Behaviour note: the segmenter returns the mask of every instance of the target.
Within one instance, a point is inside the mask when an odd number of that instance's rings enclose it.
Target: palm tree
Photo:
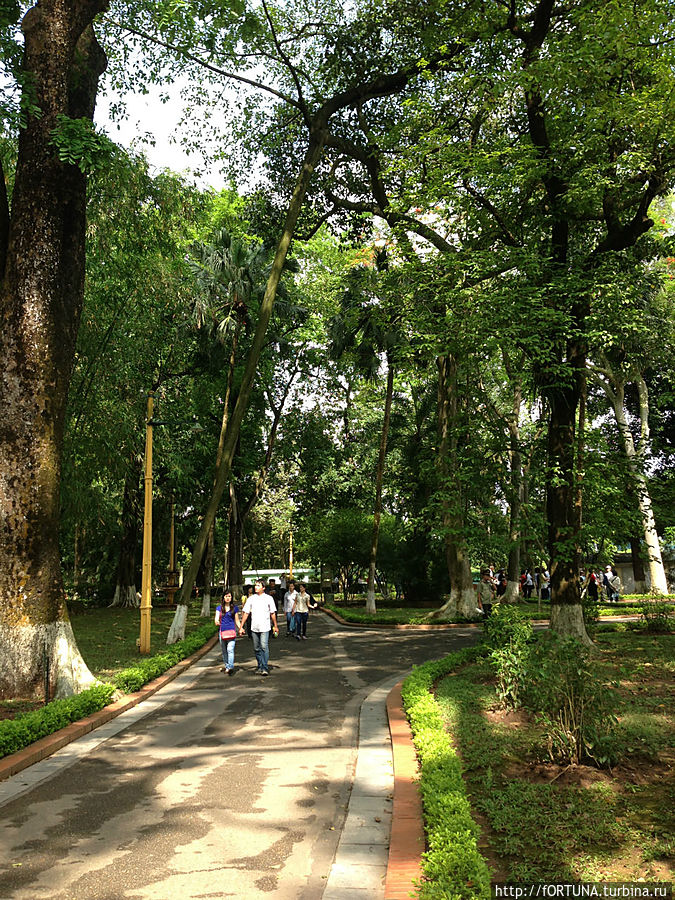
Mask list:
[[[247,245],[224,229],[218,229],[209,242],[193,244],[190,262],[190,270],[195,286],[194,318],[198,328],[203,328],[220,343],[230,343],[226,388],[216,461],[216,472],[221,463],[229,413],[237,351],[241,330],[250,325],[250,308],[253,303],[258,303],[264,289],[264,264],[267,253],[263,245],[255,243]],[[177,596],[176,612],[167,637],[168,645],[184,638],[188,596],[181,591]],[[207,538],[207,561],[202,611],[205,616],[210,615],[210,596],[212,576],[215,519],[211,524]]]

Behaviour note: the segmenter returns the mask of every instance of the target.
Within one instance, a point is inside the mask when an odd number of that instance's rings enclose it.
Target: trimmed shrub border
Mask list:
[[[48,756],[74,739],[94,729],[145,699],[174,678],[212,648],[218,639],[210,622],[199,628],[186,638],[153,657],[141,660],[137,665],[119,673],[111,683],[98,684],[79,694],[66,699],[53,701],[41,709],[29,712],[15,718],[0,721],[0,776],[1,780]],[[120,693],[130,695],[116,700]]]
[[[486,900],[490,897],[490,874],[486,863],[477,848],[479,828],[472,818],[459,758],[446,731],[440,709],[432,693],[434,683],[457,667],[479,657],[486,650],[481,646],[466,648],[437,661],[432,661],[414,669],[402,686],[403,705],[409,719],[420,764],[420,789],[423,803],[428,849],[423,855],[423,879],[420,883],[418,897],[422,900]]]

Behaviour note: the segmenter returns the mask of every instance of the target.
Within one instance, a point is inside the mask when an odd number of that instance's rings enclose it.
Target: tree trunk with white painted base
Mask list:
[[[449,598],[441,607],[430,614],[429,619],[461,618],[472,619],[477,618],[477,595],[474,587],[470,563],[468,557],[462,553],[454,552],[452,561],[449,565],[449,572],[451,580],[451,590]]]
[[[44,689],[46,659],[49,663],[50,696],[66,696],[90,686],[94,680],[77,650],[64,599],[59,547],[61,457],[66,404],[82,307],[85,254],[86,177],[76,166],[62,162],[54,144],[55,133],[66,119],[92,119],[98,79],[106,62],[91,25],[95,15],[107,9],[107,2],[92,0],[52,0],[39,3],[27,12],[22,22],[25,44],[23,67],[28,90],[18,144],[18,156],[9,227],[0,238],[0,278],[0,525],[0,697],[42,697]]]
[[[499,602],[510,604],[517,604],[520,598],[520,581],[508,581],[505,593],[499,598]]]
[[[439,609],[430,614],[429,619],[461,617],[471,619],[476,617],[477,602],[464,530],[462,511],[461,485],[456,475],[459,465],[456,427],[457,423],[459,402],[457,386],[457,365],[455,357],[449,354],[438,358],[437,363],[439,373],[438,390],[438,436],[437,466],[443,497],[442,503],[446,561],[451,588],[450,597]]]
[[[122,586],[118,584],[115,589],[114,597],[110,605],[111,607],[132,608],[138,608],[140,605],[140,596],[136,589],[135,585],[128,585]]]
[[[185,638],[185,631],[188,609],[187,604],[179,603],[176,608],[173,620],[168,633],[166,642],[168,646]]]
[[[643,526],[643,533],[646,549],[651,591],[661,594],[668,594],[668,588],[648,483],[645,474],[645,459],[649,444],[649,402],[647,385],[641,374],[634,370],[625,376],[612,368],[606,356],[601,355],[601,366],[593,367],[592,373],[596,382],[602,387],[611,403],[620,433],[622,444],[628,463],[628,468],[637,498]],[[640,436],[637,448],[628,421],[625,405],[625,386],[631,380],[637,385],[640,404]]]
[[[139,480],[139,473],[133,468],[129,472],[125,482],[122,511],[122,522],[123,532],[121,541],[114,597],[110,607],[136,608],[140,606],[140,599],[136,588],[135,575],[136,550],[139,536],[138,500]]]
[[[575,451],[576,411],[578,406],[579,382],[578,378],[565,384],[558,385],[549,392],[550,414],[548,437],[547,516],[549,523],[549,550],[551,557],[550,587],[551,597],[550,628],[563,637],[574,637],[587,647],[594,646],[586,630],[580,596],[578,535],[577,528]],[[578,346],[569,353],[580,371],[584,361],[583,352]]]

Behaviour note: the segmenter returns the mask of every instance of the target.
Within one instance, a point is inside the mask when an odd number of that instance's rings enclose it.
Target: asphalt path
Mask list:
[[[222,674],[218,647],[163,691],[145,703],[45,761],[3,783],[0,793],[0,900],[164,900],[200,898],[319,900],[323,895],[347,812],[357,757],[359,711],[364,699],[377,687],[428,659],[436,659],[478,638],[475,629],[421,631],[348,629],[321,613],[310,616],[307,642],[281,637],[271,641],[271,675],[258,677],[250,640],[237,640],[235,676]]]

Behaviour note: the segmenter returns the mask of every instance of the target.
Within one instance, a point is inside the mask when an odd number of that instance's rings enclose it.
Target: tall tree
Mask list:
[[[0,217],[9,227],[2,226],[0,308],[0,357],[3,361],[0,418],[0,696],[37,695],[42,690],[45,661],[49,662],[50,692],[60,697],[81,689],[93,680],[77,649],[65,607],[58,541],[61,456],[65,411],[83,295],[85,244],[86,157],[95,141],[91,127],[98,81],[107,61],[92,29],[95,16],[107,8],[107,0],[43,0],[25,13],[21,25],[24,41],[21,80],[25,118],[19,133],[18,157],[10,210],[3,197]]]
[[[668,589],[649,485],[649,468],[654,455],[651,447],[648,372],[668,362],[672,351],[675,322],[658,266],[647,270],[641,260],[636,267],[628,257],[624,262],[624,272],[616,272],[617,284],[612,287],[609,280],[594,312],[599,333],[596,347],[591,350],[593,358],[588,365],[590,377],[606,396],[618,427],[620,447],[625,458],[631,494],[635,496],[642,524],[642,537],[645,547],[651,587],[657,593],[666,594]],[[618,318],[614,311],[618,297],[622,299],[622,315]],[[635,396],[635,414],[630,411],[629,396]],[[665,249],[655,242],[654,251]],[[628,314],[632,306],[633,315]]]
[[[649,206],[674,183],[673,121],[665,112],[673,86],[672,33],[667,4],[646,2],[638,9],[580,2],[564,9],[544,0],[532,8],[516,5],[481,8],[481,18],[461,75],[448,66],[431,76],[401,122],[385,105],[363,112],[358,142],[339,137],[334,149],[352,160],[351,167],[337,162],[330,175],[341,183],[343,202],[357,212],[369,212],[424,239],[426,259],[444,253],[456,274],[456,285],[488,285],[511,305],[511,323],[527,323],[538,390],[549,408],[547,502],[552,582],[552,627],[587,641],[581,610],[578,571],[579,524],[576,423],[587,350],[590,300],[601,278],[602,259],[637,245],[653,225]],[[504,335],[524,347],[522,328],[511,328]],[[439,28],[448,24],[439,10]],[[453,383],[441,369],[443,384]],[[457,32],[440,31],[448,39]]]
[[[366,604],[366,611],[371,614],[376,613],[375,591],[377,556],[382,509],[382,489],[394,387],[395,370],[394,357],[396,345],[401,340],[397,330],[397,314],[392,309],[381,283],[381,273],[387,269],[386,249],[375,252],[375,269],[377,273],[369,271],[370,267],[358,271],[354,270],[349,274],[347,292],[343,295],[340,312],[330,326],[332,354],[338,359],[346,352],[350,351],[360,372],[374,379],[378,377],[381,363],[384,358],[386,369],[386,385],[384,407],[375,477],[375,494],[373,514],[373,528],[370,543]]]

